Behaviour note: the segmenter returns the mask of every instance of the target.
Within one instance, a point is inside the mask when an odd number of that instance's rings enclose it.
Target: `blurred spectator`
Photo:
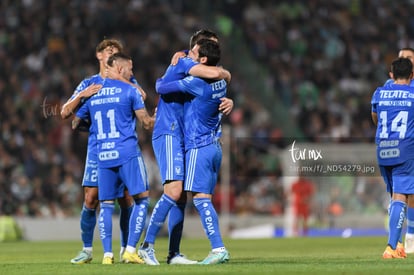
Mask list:
[[[24,175],[17,175],[14,180],[11,184],[10,190],[13,197],[16,200],[17,212],[16,214],[21,215],[26,215],[28,214],[29,202],[33,194],[33,188],[29,179]]]
[[[66,216],[71,216],[79,213],[80,209],[80,205],[82,204],[83,196],[81,187],[79,184],[79,180],[75,180],[71,173],[65,173],[63,182],[58,186],[59,201],[64,212]]]
[[[308,227],[309,229],[308,221],[311,214],[312,208],[312,199],[315,192],[314,183],[310,180],[301,175],[300,175],[296,181],[292,183],[291,190],[293,197],[294,219],[294,234],[297,236],[306,236],[308,233]]]

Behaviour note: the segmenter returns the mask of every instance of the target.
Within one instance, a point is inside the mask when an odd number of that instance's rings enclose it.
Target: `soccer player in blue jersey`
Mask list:
[[[169,233],[169,253],[167,259],[167,264],[193,264],[198,263],[185,258],[180,252],[180,243],[182,234],[184,219],[184,213],[186,202],[186,194],[183,190],[183,183],[185,172],[184,155],[183,114],[185,95],[179,92],[160,96],[159,102],[157,108],[157,114],[153,134],[153,146],[155,155],[160,169],[163,185],[164,193],[156,204],[154,208],[143,244],[139,250],[139,254],[148,265],[160,265],[155,255],[154,245],[156,236],[164,222],[169,213],[168,225]],[[193,75],[213,79],[221,79],[225,78],[229,81],[231,76],[228,71],[216,66],[207,66],[196,62],[190,58],[186,57],[177,58],[184,53],[179,53],[174,55],[173,60],[174,65],[170,65],[162,78],[171,81],[181,79],[189,75]],[[195,41],[204,37],[217,40],[217,35],[210,31],[206,30],[200,30],[193,35],[190,40],[190,46]],[[219,108],[226,114],[230,113],[234,103],[229,99],[223,99],[223,103]]]
[[[145,129],[152,129],[155,119],[148,114],[145,108],[144,101],[138,89],[132,85],[116,79],[108,79],[103,80],[102,87],[97,93],[87,100],[77,113],[78,118],[91,120],[90,134],[95,136],[97,142],[98,164],[98,182],[100,206],[99,223],[100,237],[103,245],[104,253],[103,264],[113,264],[112,239],[112,217],[115,199],[119,196],[119,188],[125,185],[135,202],[130,215],[128,241],[125,253],[121,256],[125,263],[143,263],[136,252],[136,246],[141,236],[145,224],[149,199],[149,186],[144,161],[138,143],[138,136],[136,130],[136,122],[137,118]],[[132,75],[132,63],[130,58],[122,53],[114,53],[108,60],[108,66],[114,68],[126,79]]]
[[[414,87],[410,87],[410,82],[413,76],[413,65],[409,59],[405,58],[399,58],[392,62],[391,73],[394,83],[377,88],[372,98],[372,118],[374,123],[377,127],[376,133],[377,155],[377,159],[382,176],[387,186],[387,190],[391,195],[391,200],[389,212],[389,234],[387,246],[383,254],[383,258],[387,259],[392,258],[406,258],[404,250],[398,249],[398,242],[401,237],[403,224],[406,214],[406,206],[409,199],[413,199],[414,189],[414,154],[412,153],[414,149]]]
[[[406,232],[404,245],[405,253],[414,253],[414,200],[408,199],[406,218],[407,222],[407,228]],[[407,47],[399,50],[398,56],[400,58],[408,58],[414,64],[414,49]],[[394,84],[394,79],[390,78],[384,85]],[[402,235],[398,246],[402,250]],[[414,86],[414,79],[411,79],[410,86]]]
[[[221,164],[222,152],[219,140],[221,133],[221,120],[222,114],[219,110],[220,99],[226,97],[227,85],[226,80],[210,80],[189,76],[181,80],[173,81],[163,78],[157,80],[157,92],[161,94],[166,95],[172,92],[180,91],[188,97],[184,106],[185,167],[186,171],[184,190],[193,194],[193,202],[199,214],[205,232],[209,240],[212,249],[209,255],[199,264],[217,264],[227,262],[230,256],[223,242],[220,231],[218,215],[211,201]],[[220,58],[220,48],[218,43],[209,39],[200,39],[189,52],[189,56],[201,64],[215,66]]]
[[[84,191],[84,201],[80,217],[81,238],[83,242],[83,248],[76,257],[71,260],[71,263],[78,264],[89,263],[92,259],[92,250],[93,238],[96,222],[96,210],[98,206],[98,191],[97,164],[96,141],[94,135],[89,135],[88,139],[88,143],[84,174],[82,184]],[[97,92],[102,86],[103,81],[106,76],[106,64],[109,57],[114,53],[121,52],[123,49],[122,44],[117,39],[105,39],[96,46],[96,57],[99,62],[99,73],[85,79],[78,85],[70,99],[62,106],[61,115],[63,119],[67,119],[82,105],[85,100]],[[125,193],[125,198],[118,199],[120,207],[121,249],[121,256],[126,246],[128,233],[129,215],[132,208],[133,202],[132,198]],[[88,130],[89,126],[87,124],[83,126]]]

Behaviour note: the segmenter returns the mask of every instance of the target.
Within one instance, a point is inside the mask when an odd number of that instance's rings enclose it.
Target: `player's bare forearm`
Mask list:
[[[218,68],[222,69],[220,71],[220,75],[219,79],[223,79],[228,83],[230,83],[231,79],[231,73],[227,70],[221,67]]]
[[[377,126],[378,122],[378,118],[377,113],[373,112],[371,112],[371,114],[372,120],[375,126]]]
[[[146,100],[147,96],[146,92],[142,89],[143,88],[139,86],[134,84],[138,89],[144,101]]]
[[[77,129],[80,123],[81,119],[79,117],[75,117],[72,121],[72,130],[73,130]]]
[[[210,79],[224,79],[229,76],[229,72],[221,67],[211,66],[207,66],[202,64],[198,64],[194,66],[189,70],[189,74],[193,76]]]
[[[71,100],[68,101],[62,106],[61,111],[61,115],[62,119],[66,119],[70,117],[74,112],[79,104],[80,104],[81,99],[78,95]]]
[[[97,93],[102,87],[102,85],[100,84],[92,84],[85,89],[79,93],[72,99],[69,100],[62,106],[61,111],[61,115],[62,119],[66,119],[70,117],[80,105],[82,98],[88,98],[93,95]]]

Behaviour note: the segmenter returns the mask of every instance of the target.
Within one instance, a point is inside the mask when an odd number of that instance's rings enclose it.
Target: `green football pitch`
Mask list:
[[[231,255],[231,260],[226,264],[207,266],[196,265],[188,266],[173,266],[165,264],[168,242],[165,238],[158,239],[155,247],[160,266],[155,266],[124,264],[119,263],[119,253],[115,253],[115,265],[101,265],[102,255],[101,243],[98,239],[94,244],[94,259],[91,264],[77,265],[70,264],[70,259],[78,252],[81,247],[80,241],[20,242],[12,242],[0,243],[0,273],[9,275],[16,274],[181,274],[252,274],[256,275],[267,274],[386,274],[391,275],[414,274],[414,255],[408,255],[408,259],[399,259],[383,260],[381,256],[386,244],[386,237],[354,237],[350,238],[319,238],[259,239],[244,240],[238,239],[225,239],[225,243]],[[182,252],[192,259],[202,260],[209,252],[209,242],[205,239],[182,239]],[[114,251],[119,252],[119,242],[114,241]]]

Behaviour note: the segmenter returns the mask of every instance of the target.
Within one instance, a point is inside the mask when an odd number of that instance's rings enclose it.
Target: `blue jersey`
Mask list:
[[[171,93],[167,95],[161,95],[157,107],[157,113],[153,131],[153,139],[166,134],[176,136],[183,139],[183,112],[185,96],[184,94],[178,92],[176,93]],[[182,79],[188,75],[191,68],[199,63],[187,57],[179,59],[178,63],[175,65],[170,65],[161,79],[166,82]]]
[[[95,84],[103,84],[104,80],[99,74],[96,74],[92,76],[81,81],[79,85],[76,88],[73,94],[70,99],[72,99],[89,86]],[[88,155],[89,158],[92,158],[92,160],[96,160],[95,157],[97,154],[96,140],[95,135],[91,135],[90,132],[88,138],[88,143],[87,147]],[[84,101],[85,100],[82,100],[80,106],[79,104],[79,108],[83,105]]]
[[[387,86],[394,83],[394,80],[390,78],[391,79],[389,79],[385,82],[384,86]],[[410,83],[410,86],[414,87],[414,79],[412,79]]]
[[[385,86],[377,88],[372,98],[372,112],[377,113],[378,121],[376,133],[377,157],[379,165],[383,165],[387,166],[400,164],[409,159],[414,159],[414,127],[414,88],[408,85],[390,84]]]
[[[213,80],[209,82],[197,77],[189,76],[181,80],[167,83],[161,80],[158,81],[158,88],[157,92],[161,94],[167,94],[173,91],[179,91],[190,94],[189,99],[185,104],[184,113],[184,126],[185,149],[199,148],[210,144],[216,142],[221,132],[221,123],[222,113],[218,110],[221,100],[219,99],[226,97],[227,85],[226,80]]]
[[[137,110],[145,108],[144,102],[137,88],[124,82],[112,79],[106,79],[101,90],[90,98],[77,112],[77,116],[81,118],[86,118],[90,116],[91,120],[90,134],[96,136],[98,155],[98,166],[101,168],[106,168],[119,166],[126,162],[133,157],[138,157],[138,138],[136,130],[136,121],[135,110]]]

